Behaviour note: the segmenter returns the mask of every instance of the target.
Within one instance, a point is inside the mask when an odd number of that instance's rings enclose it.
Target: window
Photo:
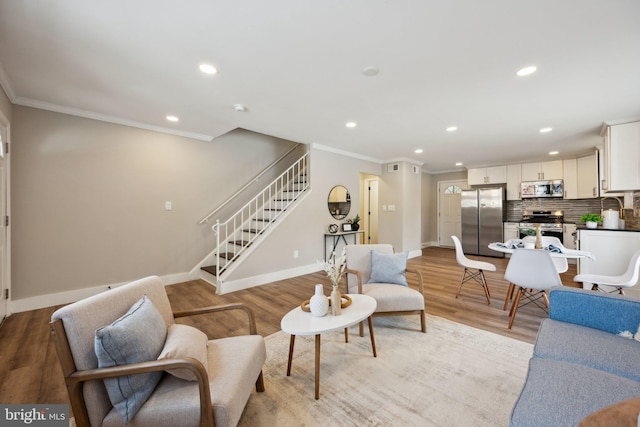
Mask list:
[[[444,194],[448,195],[453,194],[457,194],[461,193],[462,189],[458,186],[454,185],[451,185],[445,189]]]

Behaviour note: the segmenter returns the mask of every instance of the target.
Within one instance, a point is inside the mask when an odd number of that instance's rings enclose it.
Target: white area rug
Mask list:
[[[364,337],[359,337],[356,326],[350,329],[350,343],[345,343],[342,331],[322,335],[320,399],[314,399],[314,337],[297,336],[291,377],[285,376],[290,335],[280,332],[266,337],[267,360],[263,371],[266,391],[252,394],[239,425],[248,427],[273,426],[507,426],[511,409],[523,385],[533,345],[432,316],[427,316],[427,334],[419,333],[418,316],[373,319],[378,357],[373,357],[366,323]]]

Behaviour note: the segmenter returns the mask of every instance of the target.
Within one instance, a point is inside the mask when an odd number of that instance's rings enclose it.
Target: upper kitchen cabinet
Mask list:
[[[606,128],[606,132],[604,136],[604,144],[602,168],[602,176],[601,187],[604,192],[619,191],[640,190],[640,122],[629,123],[611,125]]]
[[[468,169],[468,185],[470,186],[475,185],[507,183],[507,166],[495,166],[495,167]]]
[[[578,198],[595,198],[599,197],[598,184],[598,160],[596,154],[577,158],[577,194]]]
[[[568,159],[563,161],[564,199],[577,199],[596,198],[599,196],[598,185],[598,169],[597,156],[594,154],[587,156],[579,157],[576,159]]]
[[[520,200],[521,198],[520,190],[521,190],[521,164],[512,164],[507,166],[507,200]]]
[[[536,163],[526,163],[521,165],[522,181],[554,180],[563,179],[563,164],[562,160],[553,161]]]

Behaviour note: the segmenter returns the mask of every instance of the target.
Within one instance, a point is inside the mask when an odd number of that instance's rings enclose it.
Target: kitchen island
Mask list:
[[[589,252],[594,255],[595,260],[587,260],[579,259],[578,264],[578,274],[596,274],[613,276],[623,274],[627,268],[634,252],[640,248],[640,230],[634,229],[605,229],[600,227],[595,229],[589,229],[580,225],[577,230],[578,234],[578,249]],[[640,286],[635,286],[624,291],[627,295],[640,299]],[[604,287],[608,291],[613,290],[609,287]]]

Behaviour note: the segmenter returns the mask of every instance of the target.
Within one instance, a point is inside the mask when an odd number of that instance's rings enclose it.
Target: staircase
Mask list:
[[[262,191],[224,222],[217,221],[212,227],[216,237],[215,248],[202,263],[200,278],[216,286],[216,293],[222,293],[221,287],[224,281],[229,275],[270,233],[281,221],[302,197],[309,188],[307,178],[308,156],[307,152],[284,172],[265,187]]]

